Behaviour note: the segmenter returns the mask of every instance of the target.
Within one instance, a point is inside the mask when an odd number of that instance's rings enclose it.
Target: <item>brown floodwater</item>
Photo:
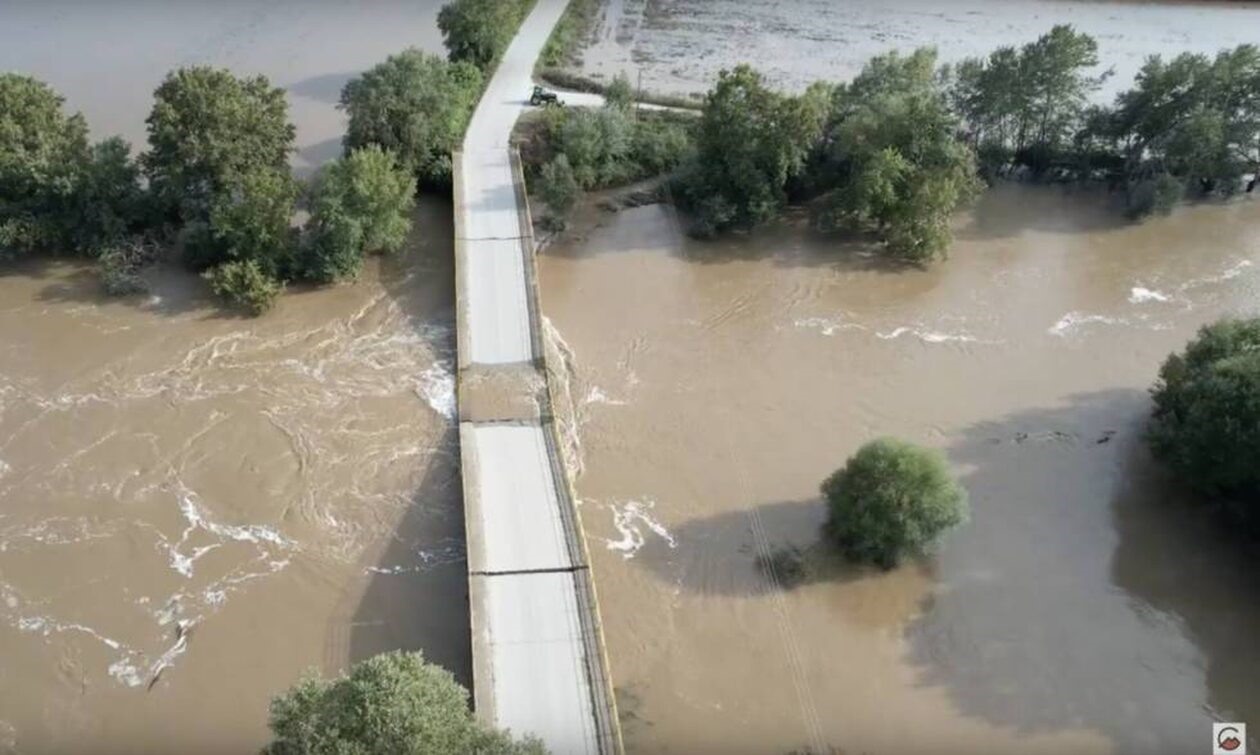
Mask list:
[[[454,327],[451,205],[445,199],[423,198],[416,212],[416,230],[402,254],[370,261],[356,284],[291,291],[262,319],[242,319],[216,305],[199,279],[172,267],[152,271],[152,295],[123,300],[104,299],[91,268],[68,260],[29,261],[0,269],[0,752],[256,752],[265,741],[267,702],[309,670],[333,674],[353,661],[387,649],[421,649],[467,683],[470,663],[458,453],[453,427]],[[293,165],[302,172],[337,154],[344,117],[333,107],[343,81],[409,43],[437,49],[436,2],[340,3],[29,3],[0,0],[0,70],[20,70],[47,80],[88,117],[96,136],[118,133],[141,145],[152,90],[169,68],[193,62],[228,66],[238,73],[264,73],[287,90],[299,139]]]
[[[743,0],[607,0],[592,44],[583,52],[582,72],[597,78],[610,78],[622,71],[649,90],[673,93],[705,92],[722,68],[751,62],[776,86],[800,90],[816,79],[846,80],[857,74],[870,57],[896,49],[904,52],[919,46],[936,46],[943,63],[987,54],[999,46],[1029,43],[1058,23],[1068,23],[1098,39],[1101,64],[1096,73],[1112,70],[1097,96],[1108,102],[1116,92],[1128,88],[1146,56],[1156,53],[1169,57],[1185,51],[1213,54],[1221,48],[1256,42],[1256,29],[1260,29],[1260,6],[1252,2],[1136,2],[1124,0],[851,0],[780,0],[772,3]]]
[[[1162,360],[1210,319],[1260,311],[1260,206],[1253,201],[1181,207],[1168,218],[1128,225],[1100,195],[1044,187],[1000,186],[960,217],[950,259],[925,269],[889,268],[862,243],[815,237],[793,220],[714,242],[689,240],[669,206],[651,206],[611,213],[585,208],[570,233],[541,256],[541,288],[558,353],[583,520],[589,536],[619,705],[630,752],[780,753],[795,749],[852,753],[1183,753],[1208,751],[1211,720],[1260,720],[1260,590],[1251,556],[1193,509],[1147,457],[1142,441],[1150,386]],[[972,521],[949,536],[934,555],[886,573],[846,566],[821,545],[819,482],[867,440],[888,434],[943,450],[971,495]],[[776,555],[795,550],[804,563],[801,575]]]

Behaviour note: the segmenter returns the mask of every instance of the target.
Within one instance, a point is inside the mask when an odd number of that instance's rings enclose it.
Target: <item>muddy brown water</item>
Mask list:
[[[1128,225],[1098,195],[1004,185],[960,218],[951,258],[926,270],[888,268],[859,243],[813,237],[793,221],[712,243],[687,240],[672,209],[656,205],[611,214],[589,209],[541,259],[543,302],[560,353],[570,440],[628,749],[633,752],[785,752],[794,749],[851,753],[1183,753],[1208,751],[1211,720],[1260,720],[1260,600],[1253,559],[1196,514],[1148,459],[1141,441],[1150,385],[1163,358],[1214,317],[1260,312],[1260,207],[1254,202],[1182,207],[1170,217]],[[821,546],[819,483],[863,442],[889,434],[943,450],[971,494],[973,517],[932,556],[887,573],[846,567]],[[763,566],[786,548],[802,555],[805,577]]]
[[[216,306],[199,280],[174,268],[153,271],[153,295],[120,301],[103,299],[90,268],[68,261],[32,261],[0,269],[0,752],[256,752],[266,741],[267,700],[310,670],[331,673],[382,650],[421,648],[467,683],[470,666],[457,446],[452,425],[454,337],[451,205],[425,197],[416,211],[416,230],[402,255],[371,261],[355,285],[291,291],[262,319],[240,319]],[[407,44],[440,49],[434,21],[439,3],[27,3],[0,0],[0,70],[20,70],[47,80],[88,117],[96,137],[117,133],[141,145],[152,90],[171,67],[192,63],[224,64],[240,74],[263,73],[287,89],[299,147],[293,166],[302,173],[337,154],[345,120],[333,106],[344,81]]]
[[[1167,57],[1186,51],[1213,54],[1221,48],[1256,42],[1255,29],[1260,28],[1260,6],[1252,2],[1143,2],[1075,0],[903,0],[892,2],[876,0],[786,0],[772,3],[741,0],[607,0],[592,44],[583,52],[582,73],[607,80],[621,71],[648,90],[672,93],[705,92],[721,69],[745,62],[754,64],[775,85],[799,91],[816,79],[846,80],[857,74],[870,57],[896,49],[905,52],[918,46],[935,46],[943,63],[987,54],[999,45],[1021,45],[1036,39],[1057,23],[1068,23],[1098,39],[1101,64],[1097,72],[1114,71],[1098,91],[1098,98],[1109,102],[1116,92],[1128,88],[1146,56],[1157,52]]]

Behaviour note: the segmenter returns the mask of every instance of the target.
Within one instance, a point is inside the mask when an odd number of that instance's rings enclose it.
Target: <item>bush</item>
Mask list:
[[[425,662],[421,653],[395,652],[376,656],[352,666],[349,675],[330,681],[307,679],[272,700],[269,723],[274,739],[264,750],[265,755],[341,755],[377,753],[395,755],[444,755],[448,753],[479,753],[483,755],[542,755],[546,750],[536,741],[513,742],[507,734],[487,729],[474,719],[468,707],[468,693],[442,668]]]
[[[340,107],[349,114],[348,130],[344,142],[347,153],[373,144],[394,153],[399,164],[427,185],[440,186],[448,184],[451,177],[451,153],[458,148],[481,91],[482,79],[480,71],[470,63],[448,64],[439,57],[411,48],[389,58],[348,83],[341,93]]]
[[[393,155],[374,145],[353,151],[346,157],[328,164],[319,174],[312,192],[311,217],[307,225],[307,238],[299,265],[304,276],[328,283],[357,275],[365,253],[395,252],[401,248],[411,227],[411,211],[414,205],[415,180],[409,172],[397,166]]]
[[[555,219],[560,220],[569,212],[576,203],[582,190],[575,177],[566,155],[560,154],[541,168],[537,190]]]
[[[619,72],[612,80],[605,90],[604,94],[606,105],[623,110],[629,110],[635,105],[634,91],[627,76]]]
[[[1126,212],[1130,218],[1138,219],[1152,214],[1169,215],[1175,206],[1181,199],[1184,193],[1184,185],[1169,173],[1161,173],[1155,177],[1142,180],[1129,185],[1126,201]]]
[[[295,127],[287,120],[287,103],[283,89],[271,86],[266,77],[237,78],[225,69],[197,66],[172,71],[155,91],[155,104],[147,120],[150,150],[140,159],[159,203],[167,213],[178,212],[181,221],[206,221],[216,196],[240,188],[244,175],[267,170],[287,175],[289,155],[294,149]]]
[[[952,478],[945,461],[939,453],[892,439],[880,439],[864,445],[846,464],[823,482],[821,489],[829,508],[828,530],[835,542],[849,558],[890,568],[898,563],[903,556],[919,552],[947,529],[963,522],[967,515],[966,493]]]
[[[158,254],[157,245],[150,239],[141,236],[117,240],[100,249],[97,260],[97,269],[105,292],[112,296],[124,296],[144,293],[148,292],[148,285],[140,275],[140,271],[155,260]]]
[[[251,259],[226,262],[208,271],[204,275],[210,283],[215,294],[241,307],[256,316],[269,310],[283,289],[283,284],[264,270],[257,260]]]
[[[81,115],[66,116],[62,110],[63,99],[44,83],[30,77],[8,73],[0,74],[0,259],[69,243],[67,216],[71,209],[89,153],[86,123]]]
[[[466,62],[486,71],[496,62],[510,43],[530,4],[521,0],[453,0],[442,7],[437,20],[451,62]]]
[[[1225,320],[1203,327],[1182,353],[1170,355],[1161,368],[1158,381],[1152,391],[1154,407],[1148,438],[1153,454],[1181,477],[1188,485],[1225,512],[1227,519],[1255,533],[1260,533],[1260,318],[1245,320]]]

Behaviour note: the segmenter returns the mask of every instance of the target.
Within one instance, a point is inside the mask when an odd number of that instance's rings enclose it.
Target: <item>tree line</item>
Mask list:
[[[41,253],[76,254],[96,260],[105,290],[118,295],[144,291],[141,270],[167,250],[177,249],[189,267],[203,274],[216,294],[256,315],[268,309],[288,282],[330,283],[356,277],[367,254],[398,251],[409,233],[416,187],[450,187],[451,160],[482,91],[485,72],[497,61],[524,15],[528,3],[487,0],[456,0],[442,9],[439,21],[448,51],[447,60],[412,48],[391,57],[345,85],[338,104],[349,116],[343,156],[325,166],[305,185],[294,178],[289,166],[296,136],[284,92],[263,76],[237,76],[225,69],[190,65],[170,72],[155,91],[147,125],[147,149],[137,155],[117,136],[92,144],[84,116],[65,112],[63,97],[37,78],[14,73],[0,74],[0,259]],[[294,222],[299,208],[309,211],[300,227]]]
[[[789,203],[808,205],[814,226],[823,231],[845,230],[871,233],[891,256],[921,263],[944,255],[950,242],[950,216],[989,183],[1003,178],[1100,184],[1123,194],[1125,209],[1133,217],[1168,211],[1183,197],[1227,196],[1253,188],[1260,165],[1260,47],[1244,44],[1211,57],[1186,52],[1168,61],[1157,55],[1147,59],[1133,85],[1108,106],[1089,104],[1109,72],[1099,72],[1096,40],[1061,24],[1031,43],[1000,48],[987,56],[941,66],[932,48],[876,56],[848,83],[817,82],[797,96],[773,90],[757,70],[744,65],[720,73],[687,137],[669,186],[673,199],[691,214],[693,235],[708,236],[727,230],[750,228],[774,218]],[[558,138],[551,141],[573,166],[573,151]]]

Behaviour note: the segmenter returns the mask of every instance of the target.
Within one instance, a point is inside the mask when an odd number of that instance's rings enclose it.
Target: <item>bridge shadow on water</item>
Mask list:
[[[427,659],[448,669],[462,685],[471,689],[472,678],[462,488],[457,424],[446,418],[440,433],[429,441],[433,451],[416,462],[427,465],[391,535],[372,557],[364,559],[366,575],[343,599],[344,608],[330,625],[326,671],[391,650],[422,651]],[[411,327],[425,333],[436,358],[455,370],[453,223],[450,199],[422,195],[416,209],[414,229],[403,253],[382,260],[381,282]]]

